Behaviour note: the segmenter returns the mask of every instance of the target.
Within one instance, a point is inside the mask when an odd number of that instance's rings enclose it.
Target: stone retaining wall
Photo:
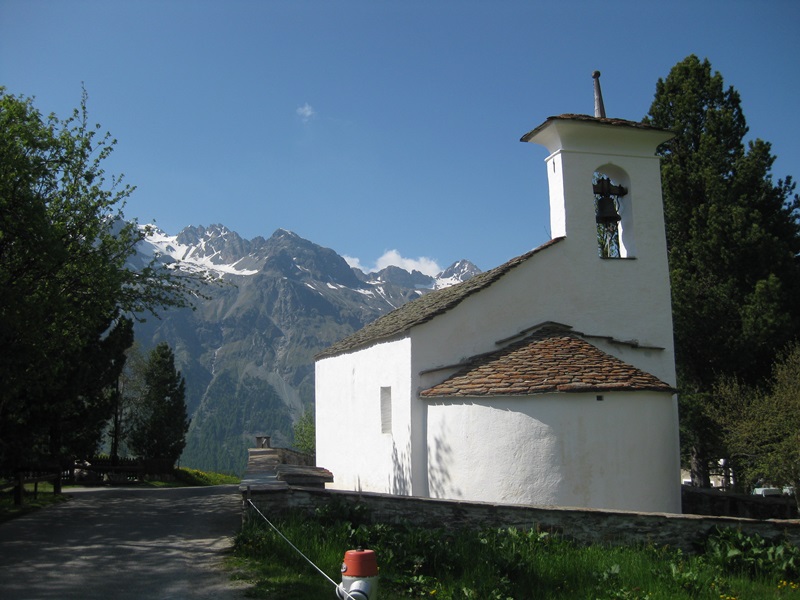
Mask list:
[[[460,528],[513,527],[549,531],[580,542],[619,545],[649,544],[679,548],[686,552],[693,552],[700,541],[716,528],[737,528],[750,535],[757,534],[765,538],[783,538],[800,547],[800,520],[757,520],[728,517],[624,512],[620,511],[494,504],[433,499],[370,493],[294,487],[281,483],[242,490],[246,510],[248,498],[268,517],[294,510],[312,512],[318,507],[334,502],[348,504],[362,504],[366,506],[373,522],[402,523],[434,528],[445,527]]]

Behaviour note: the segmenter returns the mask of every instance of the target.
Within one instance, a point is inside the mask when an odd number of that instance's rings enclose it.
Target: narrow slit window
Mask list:
[[[392,400],[391,387],[381,387],[380,392],[381,428],[381,433],[386,434],[391,434],[392,430]]]

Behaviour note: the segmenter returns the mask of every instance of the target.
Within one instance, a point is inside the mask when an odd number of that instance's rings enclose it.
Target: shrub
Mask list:
[[[717,528],[706,542],[706,555],[709,561],[729,573],[742,573],[752,576],[775,576],[787,579],[797,578],[800,573],[800,549],[787,542],[768,541],[757,534],[751,535],[744,534],[741,530]]]

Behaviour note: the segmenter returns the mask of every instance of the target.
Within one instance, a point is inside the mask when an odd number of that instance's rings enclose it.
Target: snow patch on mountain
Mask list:
[[[242,257],[231,263],[225,263],[221,257],[221,251],[213,247],[211,243],[212,239],[217,239],[231,233],[226,230],[220,232],[219,236],[207,236],[199,239],[196,244],[186,244],[178,241],[179,236],[171,236],[159,229],[146,225],[148,233],[146,237],[138,246],[138,251],[145,256],[159,259],[169,265],[173,264],[191,270],[205,270],[221,274],[252,275],[259,271],[236,266],[247,257]]]
[[[451,286],[467,280],[481,272],[478,267],[468,260],[463,259],[458,261],[437,275],[435,279],[434,289],[439,289]]]

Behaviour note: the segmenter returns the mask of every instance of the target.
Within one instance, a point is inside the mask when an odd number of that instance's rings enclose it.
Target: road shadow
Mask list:
[[[0,597],[9,599],[176,598],[205,598],[226,599],[243,597],[222,570],[222,561],[241,522],[241,499],[237,486],[214,486],[202,488],[66,490],[74,497],[69,501],[0,525]]]

